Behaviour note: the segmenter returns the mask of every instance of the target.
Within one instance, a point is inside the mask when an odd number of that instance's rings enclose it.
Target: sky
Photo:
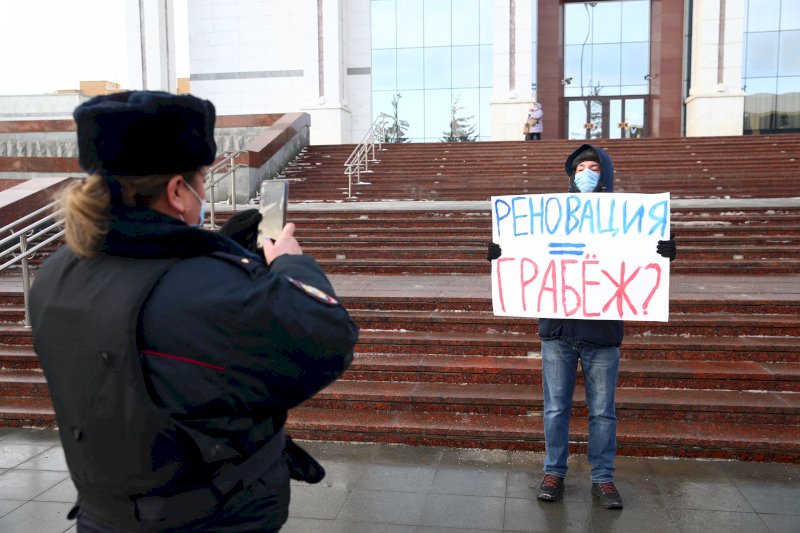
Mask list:
[[[125,15],[125,0],[0,0],[0,95],[46,94],[62,89],[79,89],[79,81],[104,80],[118,83],[124,88],[128,88],[127,45]],[[175,21],[177,77],[188,77],[188,35],[186,20],[186,0],[174,0]]]

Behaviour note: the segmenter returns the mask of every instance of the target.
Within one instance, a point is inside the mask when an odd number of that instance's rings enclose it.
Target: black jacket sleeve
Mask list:
[[[239,259],[227,261],[212,257],[203,257],[182,261],[164,277],[147,302],[140,319],[142,344],[150,353],[145,355],[147,375],[157,400],[184,416],[235,416],[294,407],[310,397],[339,376],[351,363],[358,330],[316,261],[311,257],[286,255],[276,259],[269,270],[257,262],[235,264]]]

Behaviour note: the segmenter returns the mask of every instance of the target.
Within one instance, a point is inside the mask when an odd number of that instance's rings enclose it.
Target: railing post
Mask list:
[[[234,156],[231,156],[229,160],[229,167],[231,171],[231,203],[234,213],[236,210],[237,201],[236,198],[236,170],[234,160]]]
[[[25,327],[31,327],[29,303],[30,280],[29,269],[29,265],[27,255],[27,249],[28,245],[26,236],[24,233],[20,235],[20,243],[22,258],[21,262],[22,268],[23,293],[25,322]]]
[[[212,186],[210,189],[211,202],[210,213],[210,221],[211,229],[216,229],[215,216],[215,203],[216,205],[215,196],[215,191],[216,187],[213,183],[213,178],[214,174],[212,173],[211,178],[212,176]]]
[[[348,199],[352,198],[352,167],[345,172],[348,174]]]
[[[374,120],[369,129],[345,163],[345,172],[348,176],[348,198],[352,198],[352,174],[355,172],[357,179],[356,184],[361,184],[360,175],[362,164],[365,172],[369,172],[369,161],[375,163],[379,161],[376,157],[375,152],[375,144],[379,144],[379,149],[381,149],[385,134],[384,124],[387,117],[384,113],[380,113],[378,117]],[[380,127],[381,137],[376,139],[376,133]]]

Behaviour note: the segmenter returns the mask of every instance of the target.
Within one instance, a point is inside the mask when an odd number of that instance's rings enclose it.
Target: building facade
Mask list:
[[[544,138],[578,139],[759,134],[800,131],[800,0],[409,0],[190,0],[188,4],[191,92],[214,101],[221,115],[304,111],[312,115],[312,144],[357,143],[379,115],[388,114],[398,139],[427,142],[445,139],[455,126],[475,140],[521,140],[522,123],[533,101],[543,104]],[[151,10],[168,24],[150,24],[169,30],[169,9]],[[128,8],[140,16],[140,27],[148,27],[148,10]],[[131,40],[144,58],[148,49],[141,41]],[[164,0],[127,0],[133,7]]]

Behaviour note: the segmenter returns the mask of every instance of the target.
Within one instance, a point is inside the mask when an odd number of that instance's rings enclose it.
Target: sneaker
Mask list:
[[[544,501],[555,502],[563,495],[564,487],[564,483],[563,478],[550,474],[545,474],[545,475],[539,487],[537,498]]]
[[[599,501],[602,506],[607,509],[619,509],[623,507],[623,501],[613,482],[604,482],[600,483],[593,483],[592,486],[591,493],[598,498]]]

